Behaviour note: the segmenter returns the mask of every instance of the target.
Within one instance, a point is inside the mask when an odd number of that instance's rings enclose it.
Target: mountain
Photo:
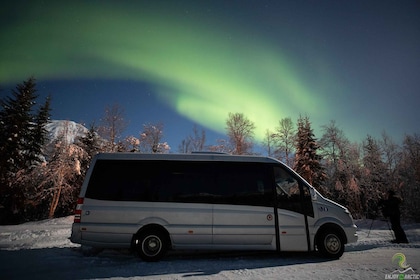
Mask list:
[[[48,133],[48,138],[49,138],[48,142],[51,143],[55,140],[59,138],[64,136],[68,144],[69,143],[74,143],[77,137],[84,136],[88,130],[87,128],[80,124],[73,121],[63,120],[51,120],[45,127]]]

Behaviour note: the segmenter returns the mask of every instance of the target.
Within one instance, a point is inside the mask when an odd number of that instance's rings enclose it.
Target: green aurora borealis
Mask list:
[[[419,1],[407,0],[403,4],[393,1],[306,1],[302,0],[268,1],[226,1],[222,0],[204,1],[181,0],[173,1],[95,1],[31,1],[17,0],[6,2],[0,11],[0,88],[9,88],[33,75],[38,81],[54,83],[68,82],[68,85],[82,81],[141,84],[137,91],[132,89],[126,92],[92,92],[88,94],[102,94],[105,99],[130,99],[138,103],[154,110],[151,117],[158,121],[162,115],[171,120],[169,115],[185,118],[215,132],[225,134],[225,122],[229,112],[242,113],[256,124],[255,138],[259,141],[263,140],[266,129],[274,130],[281,118],[290,117],[295,121],[301,115],[308,115],[319,139],[321,127],[334,120],[351,140],[360,141],[370,134],[379,137],[384,130],[397,137],[417,131],[420,80],[418,76],[420,69],[420,34]],[[181,125],[172,122],[173,134],[183,134],[185,130],[177,131]],[[146,119],[142,112],[136,112],[135,119]],[[64,93],[54,92],[59,100]],[[79,118],[68,113],[64,118]],[[144,98],[150,94],[154,100]],[[70,111],[78,105],[72,104]],[[83,93],[76,93],[83,99]]]
[[[252,37],[233,24],[223,23],[206,19],[197,19],[183,11],[170,12],[148,8],[140,9],[121,8],[107,4],[95,5],[78,5],[70,4],[66,7],[56,4],[42,7],[34,6],[28,14],[21,14],[18,22],[9,25],[2,29],[1,48],[3,52],[1,59],[3,66],[0,70],[0,82],[4,83],[20,81],[33,74],[38,79],[69,79],[76,78],[91,79],[96,78],[141,80],[152,84],[161,100],[167,103],[179,113],[199,123],[216,131],[223,131],[228,112],[242,112],[257,125],[256,138],[262,140],[265,130],[282,118],[302,113],[315,114],[314,107],[319,113],[323,103],[314,98],[315,94],[304,84],[290,59],[286,59],[282,52],[260,38]]]

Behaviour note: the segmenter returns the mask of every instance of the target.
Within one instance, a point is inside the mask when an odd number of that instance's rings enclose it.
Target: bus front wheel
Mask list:
[[[327,230],[322,231],[319,236],[317,240],[317,248],[321,255],[325,257],[334,259],[338,259],[343,255],[344,251],[344,241],[341,235],[337,231],[331,230],[325,229]]]

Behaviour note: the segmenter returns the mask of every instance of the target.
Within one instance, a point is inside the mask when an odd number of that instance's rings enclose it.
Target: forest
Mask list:
[[[0,224],[15,224],[28,221],[65,216],[73,213],[83,180],[93,156],[101,152],[174,153],[190,153],[194,151],[206,151],[223,152],[240,155],[254,155],[257,146],[263,148],[266,156],[277,158],[294,169],[323,195],[349,208],[354,218],[368,218],[381,219],[381,214],[378,206],[385,197],[386,192],[391,189],[397,192],[403,200],[402,209],[402,220],[420,222],[420,137],[417,133],[404,135],[402,143],[396,143],[385,131],[379,140],[369,135],[360,143],[350,142],[334,120],[321,127],[322,134],[318,139],[314,134],[309,116],[301,116],[294,122],[290,117],[273,121],[273,129],[266,131],[265,140],[261,143],[257,143],[254,138],[255,124],[241,112],[227,114],[225,125],[226,138],[217,140],[217,143],[206,144],[206,131],[194,126],[191,133],[179,144],[177,150],[172,150],[169,144],[164,141],[164,123],[143,123],[141,134],[122,138],[127,122],[124,116],[124,110],[117,103],[106,107],[98,126],[92,125],[73,141],[67,141],[66,128],[56,139],[49,139],[46,126],[51,120],[51,98],[39,101],[36,92],[36,80],[31,77],[11,90],[10,95],[0,100]]]

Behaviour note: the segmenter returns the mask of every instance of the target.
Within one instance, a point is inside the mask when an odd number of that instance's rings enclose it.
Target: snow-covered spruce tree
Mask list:
[[[44,146],[48,139],[48,133],[46,129],[46,125],[50,120],[51,115],[50,112],[50,105],[51,99],[49,95],[45,102],[39,109],[36,115],[34,116],[35,120],[34,124],[35,126],[33,132],[32,142],[31,146],[32,150],[30,150],[30,158],[35,159],[35,162],[43,161],[44,150]]]
[[[82,136],[77,138],[75,142],[78,146],[79,146],[85,151],[87,155],[86,160],[90,162],[95,155],[103,151],[103,147],[104,142],[100,137],[98,133],[98,129],[96,128],[94,124],[92,124],[86,133]]]
[[[84,178],[92,160],[95,155],[103,151],[104,141],[99,135],[97,129],[93,123],[83,136],[76,138],[74,144],[81,148],[83,152],[83,156],[79,156],[78,158],[80,165],[80,175],[77,181],[74,186],[76,190],[75,192],[78,193],[80,189],[83,182],[83,178]]]
[[[299,117],[297,124],[298,128],[296,139],[296,151],[294,165],[293,169],[299,174],[313,186],[319,190],[322,194],[326,194],[326,190],[323,184],[326,178],[326,174],[321,164],[321,156],[316,153],[319,147],[315,137],[308,117]]]
[[[40,108],[37,114],[33,112],[37,97],[35,79],[31,77],[27,80],[17,85],[10,96],[0,101],[0,191],[0,205],[3,207],[6,218],[2,217],[1,220],[5,222],[13,220],[17,221],[21,220],[24,211],[25,197],[24,186],[14,182],[25,182],[16,176],[26,176],[34,166],[38,165],[42,160],[42,147],[46,139],[46,135],[44,127],[49,118],[49,98]]]
[[[35,93],[35,80],[31,78],[16,86],[16,90],[12,90],[12,97],[6,97],[5,100],[1,100],[0,122],[1,126],[0,141],[0,157],[1,177],[4,181],[11,177],[19,170],[28,166],[31,161],[28,157],[29,151],[31,149],[30,145],[33,139],[32,131],[34,130],[34,119],[32,113],[32,108],[35,103],[36,96]]]
[[[68,122],[58,137],[51,143],[46,155],[47,161],[40,165],[34,167],[27,171],[22,176],[18,171],[17,183],[23,187],[25,200],[24,215],[25,220],[35,220],[55,217],[57,213],[59,216],[68,215],[73,212],[75,203],[80,190],[87,167],[87,153],[79,146],[68,141]]]

